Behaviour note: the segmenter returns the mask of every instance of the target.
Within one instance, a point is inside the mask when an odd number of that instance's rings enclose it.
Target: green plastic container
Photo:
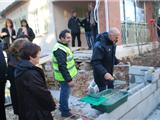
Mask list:
[[[97,106],[104,102],[108,100],[108,99],[102,96],[98,96],[93,94],[92,95],[88,95],[81,98],[80,101],[88,103],[92,105]]]
[[[128,93],[127,91],[123,91],[115,89],[108,89],[110,90],[106,90],[101,92],[96,95],[98,96],[102,96],[107,98],[108,100],[104,102],[97,106],[93,105],[91,106],[94,108],[100,111],[109,113],[111,112],[126,101],[127,101],[128,97]]]

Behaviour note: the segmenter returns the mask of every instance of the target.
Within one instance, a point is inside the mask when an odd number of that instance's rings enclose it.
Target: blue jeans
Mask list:
[[[91,36],[91,32],[85,32],[85,34],[87,42],[89,49],[93,48],[93,42],[94,42]]]
[[[70,91],[70,87],[67,82],[60,82],[61,91],[60,92],[60,106],[59,110],[61,111],[61,115],[64,117],[68,117],[71,116],[71,115],[68,103]]]

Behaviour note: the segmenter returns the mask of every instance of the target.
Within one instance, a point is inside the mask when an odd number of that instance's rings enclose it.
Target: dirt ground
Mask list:
[[[75,79],[75,84],[76,84],[72,91],[72,95],[77,97],[81,97],[87,94],[87,89],[89,84],[92,79],[93,81],[93,73],[92,69],[89,63],[88,63],[83,62],[79,64],[79,71],[78,75]],[[155,49],[151,51],[148,51],[142,55],[141,56],[137,56],[127,57],[122,58],[122,62],[125,64],[135,65],[146,66],[160,67],[160,49]],[[128,80],[128,68],[126,67],[116,67],[114,73],[114,77],[119,80]],[[16,115],[14,117],[12,107],[8,107],[6,110],[7,116],[7,120],[18,120]],[[50,77],[46,79],[50,79],[49,81],[50,85],[49,87],[53,89],[58,89],[59,87],[58,83],[53,81],[53,76],[51,76],[51,69],[48,69],[50,74],[49,73]],[[53,112],[53,117],[54,115],[55,120],[59,120],[64,119],[60,117],[60,113],[57,109],[57,111]],[[73,110],[76,111],[76,110],[77,109]],[[126,87],[125,85],[124,87]],[[71,118],[70,120],[72,120]]]

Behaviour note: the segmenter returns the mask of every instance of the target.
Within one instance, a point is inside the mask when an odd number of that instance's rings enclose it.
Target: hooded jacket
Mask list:
[[[50,113],[52,111],[55,109],[55,104],[51,95],[47,88],[43,71],[39,68],[34,65],[30,62],[25,60],[23,60],[19,62],[19,63],[16,67],[15,71],[15,75],[17,92],[18,99],[19,111],[20,120],[52,120],[52,117]]]
[[[6,80],[6,75],[7,67],[5,59],[3,52],[2,45],[1,41],[0,43],[0,81],[4,80],[2,81]]]
[[[97,38],[97,42],[95,44],[93,51],[91,63],[93,67],[94,78],[96,82],[101,82],[105,81],[104,75],[107,73],[113,74],[113,69],[114,65],[119,63],[118,59],[115,57],[116,45],[110,40],[107,32],[100,34]]]

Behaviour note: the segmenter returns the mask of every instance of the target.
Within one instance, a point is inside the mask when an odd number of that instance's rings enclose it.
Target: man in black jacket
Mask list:
[[[99,91],[102,91],[106,89],[106,85],[108,85],[108,88],[114,88],[113,81],[114,79],[112,75],[113,75],[113,69],[114,65],[119,63],[118,59],[115,57],[116,45],[115,45],[118,41],[120,35],[120,31],[116,28],[111,28],[109,32],[106,32],[101,34],[96,38],[98,39],[94,47],[93,52],[91,63],[92,63],[94,73],[94,78],[95,82],[97,85],[99,89]]]
[[[92,38],[91,37],[91,29],[89,17],[88,13],[86,13],[86,18],[83,19],[81,23],[81,26],[84,27],[85,31],[85,34],[87,42],[89,49],[93,48],[93,43],[94,43]]]
[[[72,13],[72,17],[70,18],[68,23],[68,27],[71,31],[72,37],[72,46],[75,47],[75,39],[77,36],[78,43],[78,47],[81,47],[80,30],[80,26],[81,24],[79,18],[78,19],[76,11],[73,11]]]
[[[4,108],[5,100],[5,90],[6,78],[5,74],[6,76],[6,72],[7,68],[5,58],[3,54],[2,45],[2,43],[0,43],[0,120],[6,120],[5,107]]]
[[[160,49],[160,17],[158,17],[157,24],[158,25],[157,32],[158,37],[159,47]]]

